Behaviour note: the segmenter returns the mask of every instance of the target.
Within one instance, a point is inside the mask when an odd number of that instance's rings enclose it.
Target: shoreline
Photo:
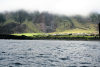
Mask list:
[[[7,39],[20,40],[74,40],[72,41],[76,40],[81,41],[79,40],[88,41],[100,41],[100,38],[97,36],[92,37],[86,36],[80,36],[78,37],[79,36],[75,36],[61,35],[56,35],[58,36],[54,35],[48,35],[50,36],[43,35],[39,36],[41,35],[35,35],[31,37],[32,36],[26,36],[24,35],[20,36],[7,34],[0,34],[0,39]]]

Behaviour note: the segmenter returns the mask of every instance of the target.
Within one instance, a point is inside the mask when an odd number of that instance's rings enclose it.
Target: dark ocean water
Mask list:
[[[60,40],[62,41],[58,40],[0,40],[0,67],[100,67],[100,42],[98,41],[68,41]]]

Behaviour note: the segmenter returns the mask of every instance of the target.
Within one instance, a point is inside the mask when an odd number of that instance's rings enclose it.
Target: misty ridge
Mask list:
[[[83,31],[83,33],[91,33],[98,34],[98,24],[100,20],[100,14],[98,13],[91,13],[87,16],[84,16],[86,17],[80,15],[68,16],[64,15],[54,14],[47,12],[42,12],[36,11],[32,12],[28,12],[24,10],[17,10],[19,11],[11,12],[0,13],[0,34],[6,34],[21,33],[44,33],[59,32],[68,32],[72,30],[73,31]]]

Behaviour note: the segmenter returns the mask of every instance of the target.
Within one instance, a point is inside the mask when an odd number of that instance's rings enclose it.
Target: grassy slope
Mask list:
[[[61,34],[69,33],[67,34],[72,33],[87,33],[91,34],[94,33],[98,33],[98,31],[94,30],[85,30],[77,28],[76,29],[68,30],[67,30],[63,32],[53,32],[56,33],[63,33]]]
[[[22,23],[25,24],[27,26],[26,31],[26,32],[31,33],[36,33],[41,32],[37,26],[38,25],[36,25],[31,22],[24,21],[26,22]]]
[[[67,29],[65,30],[64,29],[64,24],[63,24],[59,27],[56,29],[59,30],[60,31],[57,31],[53,33],[63,33],[61,34],[70,33],[90,33],[88,34],[94,33],[98,33],[98,31],[96,29],[97,25],[93,24],[90,23],[92,22],[88,22],[81,24],[83,23],[79,23],[76,19],[72,19],[72,21],[75,27],[74,29]],[[68,23],[70,26],[69,22],[66,22],[66,26]],[[60,32],[61,29],[62,30],[64,30],[64,31]]]
[[[11,34],[13,35],[22,36],[23,35],[28,36],[39,35],[44,35],[44,33],[22,33],[20,34]]]
[[[57,27],[55,32],[49,33],[50,34],[54,34],[54,33],[58,34],[59,33],[63,34],[68,33],[98,33],[98,31],[96,29],[97,25],[93,24],[89,22],[83,23],[83,24],[79,22],[75,19],[72,19],[73,25],[74,23],[75,28],[73,29],[70,28],[71,23],[69,21],[58,23],[58,27]],[[39,24],[35,24],[30,21],[31,22],[28,21],[26,21],[22,24],[24,24],[28,27],[24,30],[29,33],[16,34],[16,33],[13,35],[23,35],[30,36],[43,34],[45,33],[42,33],[40,29]],[[9,20],[3,25],[5,25],[11,22],[15,22],[13,20]]]
[[[30,36],[37,35],[41,35],[48,34],[46,35],[50,34],[52,35],[53,34],[64,34],[77,33],[85,33],[89,34],[98,33],[98,32],[95,27],[94,29],[93,26],[95,25],[91,24],[90,23],[90,27],[92,27],[92,29],[90,28],[91,29],[80,29],[82,28],[69,29],[62,32],[58,32],[46,33],[28,33],[16,34],[13,35],[23,35]]]

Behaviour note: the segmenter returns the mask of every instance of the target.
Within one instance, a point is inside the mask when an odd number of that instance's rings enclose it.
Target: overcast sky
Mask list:
[[[22,9],[30,11],[34,11],[39,10],[40,12],[45,11],[47,11],[51,13],[62,14],[69,15],[73,15],[77,14],[86,15],[90,13],[91,12],[100,12],[100,0],[0,0],[0,12],[10,11],[14,11],[17,10]]]

